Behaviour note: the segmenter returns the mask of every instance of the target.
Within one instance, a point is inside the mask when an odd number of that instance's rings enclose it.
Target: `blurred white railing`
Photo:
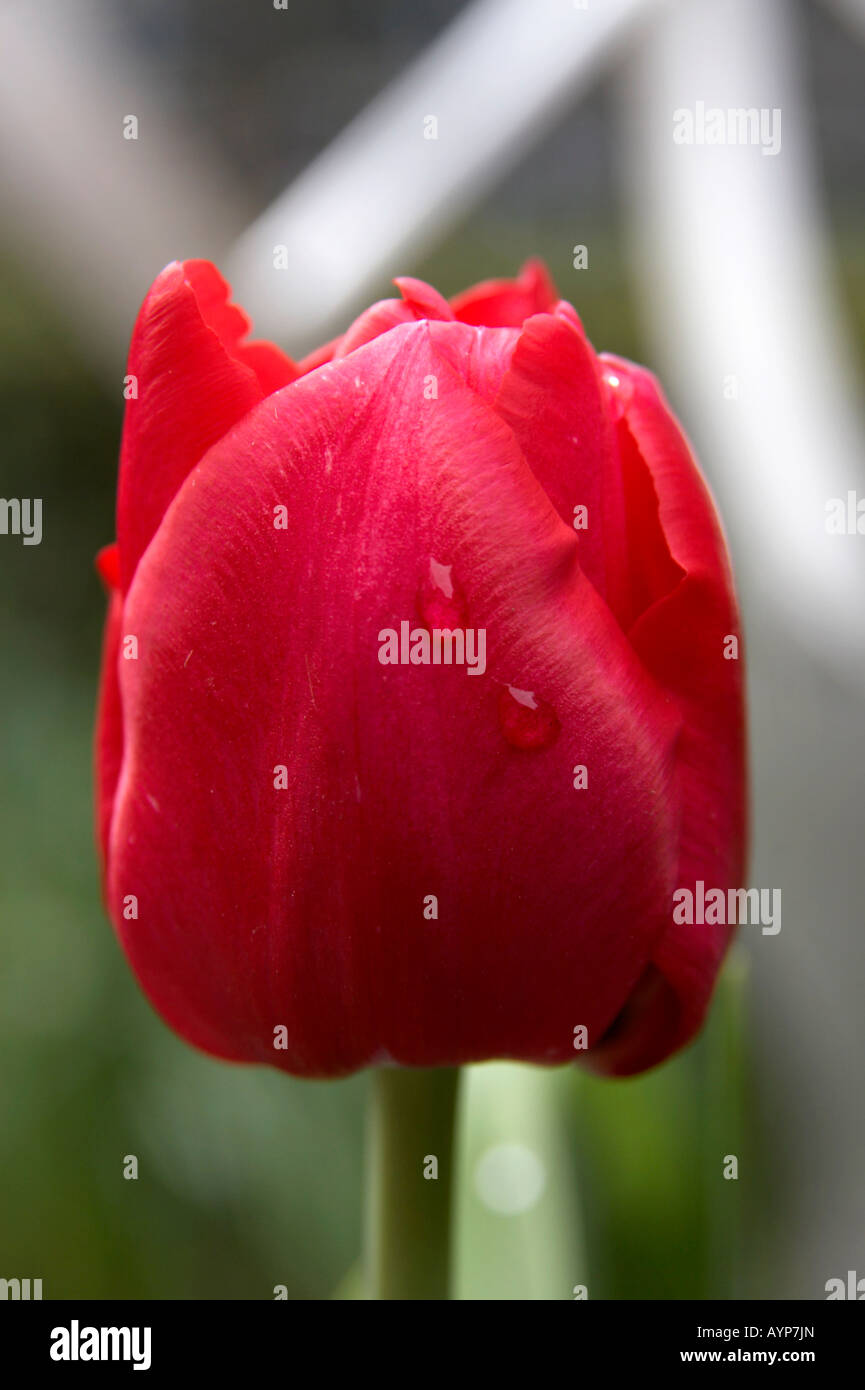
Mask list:
[[[419,253],[440,241],[451,224],[484,196],[578,97],[615,44],[626,38],[639,16],[653,9],[657,0],[588,0],[587,7],[569,0],[473,0],[426,51],[362,112],[247,231],[229,261],[228,272],[241,300],[250,306],[261,332],[305,349],[326,336],[385,279],[406,271]],[[284,248],[284,268],[274,269],[274,248]]]

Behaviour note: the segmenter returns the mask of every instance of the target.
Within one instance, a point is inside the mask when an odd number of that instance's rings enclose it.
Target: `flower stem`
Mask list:
[[[734,947],[719,978],[713,1008],[706,1034],[704,1096],[708,1102],[704,1123],[706,1153],[703,1165],[707,1240],[707,1299],[743,1299],[742,1279],[745,1273],[743,1243],[743,1183],[728,1177],[729,1160],[735,1158],[745,1174],[754,1163],[747,1144],[747,1013],[748,961],[743,949]]]
[[[367,1277],[370,1297],[385,1300],[446,1300],[449,1296],[451,1225],[451,1202],[455,1112],[459,1073],[458,1068],[418,1069],[378,1068],[371,1078],[366,1250]]]

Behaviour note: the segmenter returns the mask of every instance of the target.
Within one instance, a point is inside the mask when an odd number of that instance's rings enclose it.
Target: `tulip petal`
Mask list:
[[[476,328],[456,321],[444,323],[434,322],[430,324],[430,336],[437,355],[445,360],[470,388],[492,406],[496,401],[505,375],[511,364],[515,348],[519,339],[519,330],[512,328]]]
[[[559,298],[542,260],[532,259],[527,262],[516,280],[498,279],[485,281],[454,297],[450,303],[456,318],[463,322],[477,326],[500,327],[519,327],[534,314],[550,312]]]
[[[652,374],[618,358],[604,356],[625,386],[622,425],[651,475],[669,555],[683,576],[640,615],[629,635],[642,662],[675,701],[682,714],[682,731],[677,750],[678,801],[683,809],[677,886],[695,894],[697,881],[724,892],[740,886],[746,865],[745,736],[740,659],[725,658],[726,638],[742,636],[725,542],[713,501],[690,450]],[[629,1007],[611,1036],[608,1056],[603,1046],[591,1059],[596,1066],[622,1075],[654,1064],[689,1040],[702,1021],[717,972],[736,923],[679,925],[672,920],[672,902],[668,924],[652,955],[655,968],[644,983],[643,1007]]]
[[[96,568],[109,594],[112,590],[120,588],[120,567],[118,547],[116,543],[112,543],[103,547],[98,553],[96,559]]]
[[[305,1075],[337,1075],[377,1059],[430,1067],[501,1055],[542,1062],[573,1060],[576,1027],[599,1039],[619,1013],[655,950],[674,883],[677,809],[672,791],[679,712],[645,668],[579,565],[577,540],[531,472],[512,432],[435,345],[449,325],[418,323],[398,327],[272,396],[206,455],[179,490],[136,573],[127,601],[125,629],[138,635],[140,660],[120,663],[125,749],[110,838],[109,902],[125,948],[155,1007],[186,1037],[218,1055],[271,1063]],[[382,665],[380,634],[405,622],[423,627],[423,581],[447,569],[466,601],[465,627],[486,633],[488,669],[472,677],[464,666]],[[516,748],[505,738],[497,710],[508,686],[534,693],[555,711],[557,734],[546,747]],[[573,768],[588,764],[589,787],[575,791]],[[138,897],[138,916],[128,921],[121,906],[130,894]],[[438,397],[426,400],[421,383],[437,378]]]
[[[410,277],[396,277],[394,282],[403,294],[401,300],[389,299],[377,302],[357,318],[336,346],[331,356],[335,359],[344,357],[360,346],[401,323],[423,320],[453,320],[454,316],[448,303],[435,289],[424,282]]]
[[[560,314],[538,314],[526,319],[496,399],[496,410],[511,427],[535,473],[563,522],[572,528],[587,517],[587,524],[578,532],[581,568],[618,618],[623,610],[629,564],[625,547],[624,498],[620,466],[613,433],[602,390],[600,370],[592,348],[570,318]],[[574,515],[578,506],[586,508],[585,517]]]
[[[400,324],[418,321],[418,317],[409,304],[401,299],[390,298],[376,302],[361,314],[350,326],[344,335],[337,342],[331,355],[327,360],[336,360],[343,358],[363,345]],[[317,361],[315,365],[322,365],[321,361]]]
[[[242,311],[228,302],[229,288],[213,266],[204,261],[173,262],[158,276],[145,301],[134,329],[127,370],[137,385],[137,394],[127,401],[121,452],[117,523],[122,586],[126,591],[140,559],[178,488],[203,454],[269,392],[293,379],[299,369],[272,344],[243,342],[250,326]]]
[[[413,310],[418,319],[452,321],[455,316],[449,303],[438,291],[424,281],[415,277],[395,277],[394,282],[400,290],[403,299]]]

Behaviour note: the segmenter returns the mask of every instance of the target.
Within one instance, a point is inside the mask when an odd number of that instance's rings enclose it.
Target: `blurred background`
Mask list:
[[[464,1093],[457,1291],[474,1298],[636,1298],[824,1298],[826,1280],[865,1269],[863,706],[865,699],[865,535],[828,535],[825,502],[865,490],[859,398],[865,358],[865,15],[859,2],[567,0],[318,0],[317,5],[233,0],[7,0],[0,21],[0,495],[44,499],[41,545],[0,534],[0,1277],[42,1278],[44,1298],[269,1298],[280,1284],[291,1299],[359,1296],[365,1076],[327,1085],[221,1064],[194,1053],[157,1020],[132,979],[102,911],[91,825],[91,736],[104,602],[92,555],[111,538],[126,345],[139,302],[164,262],[208,255],[225,270],[259,328],[296,353],[348,323],[355,307],[387,294],[390,274],[420,274],[447,295],[541,254],[596,345],[656,368],[702,459],[725,518],[741,592],[749,663],[754,829],[750,883],[783,891],[783,930],[774,937],[743,927],[704,1036],[684,1055],[642,1079],[616,1083],[500,1065],[471,1069]],[[781,149],[676,144],[673,111],[696,106],[780,110]],[[290,248],[289,271],[273,269],[273,244]],[[125,1156],[138,1156],[138,1180],[123,1179]],[[722,1178],[726,1155],[738,1157],[738,1180]]]

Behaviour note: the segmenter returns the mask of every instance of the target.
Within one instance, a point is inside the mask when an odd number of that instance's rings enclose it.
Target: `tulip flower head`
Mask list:
[[[133,333],[118,491],[117,540],[98,561],[109,595],[97,737],[98,819],[107,906],[132,968],[156,1009],[187,1041],[221,1058],[274,1065],[301,1076],[337,1076],[380,1062],[429,1068],[504,1057],[545,1064],[580,1061],[612,1075],[642,1071],[682,1047],[699,1029],[732,927],[674,921],[673,893],[702,881],[727,891],[742,881],[745,829],[744,727],[738,614],[722,528],[691,450],[653,376],[638,365],[593,350],[571,305],[560,301],[543,267],[531,263],[516,280],[484,283],[449,302],[419,280],[397,280],[400,297],[373,304],[341,337],[299,364],[249,335],[249,322],[210,263],[171,263],[149,291]]]

